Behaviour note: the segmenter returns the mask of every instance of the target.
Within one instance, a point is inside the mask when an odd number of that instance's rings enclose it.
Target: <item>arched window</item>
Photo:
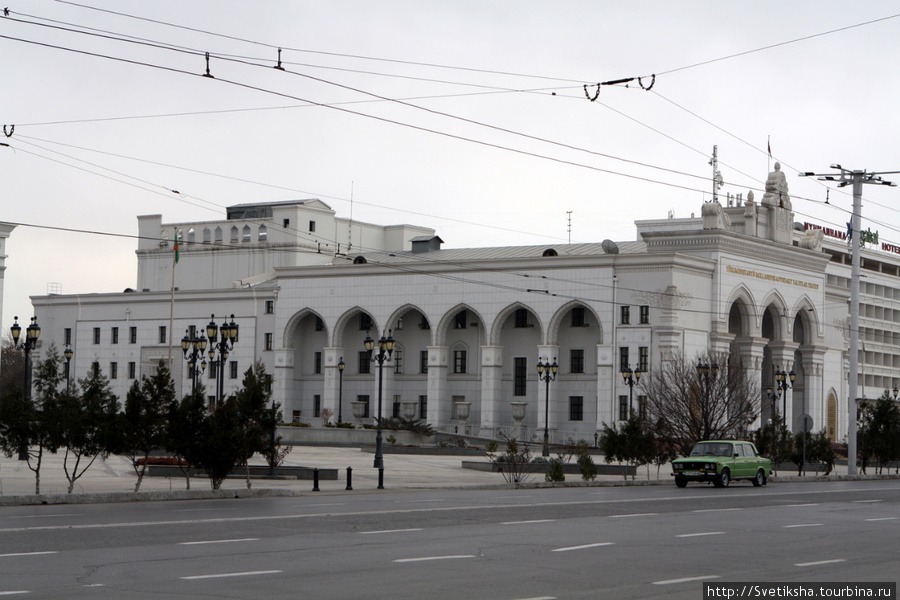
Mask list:
[[[239,240],[239,231],[236,225],[231,228],[231,237],[230,239],[231,243],[237,243]]]
[[[188,232],[187,237],[187,243],[190,244],[194,244],[195,242],[195,231],[192,227]]]
[[[222,243],[223,241],[223,232],[221,227],[216,227],[215,232],[215,237],[214,239],[215,243]]]
[[[260,225],[258,232],[258,241],[262,242],[267,240],[267,229],[265,225]]]
[[[242,230],[242,242],[247,242],[251,241],[251,230],[249,226],[250,225],[245,225]]]
[[[208,227],[203,229],[203,243],[208,245],[211,241],[211,232],[209,228]]]

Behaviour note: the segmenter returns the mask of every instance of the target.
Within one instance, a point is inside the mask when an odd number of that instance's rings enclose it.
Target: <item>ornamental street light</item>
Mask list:
[[[30,389],[31,385],[30,378],[31,373],[30,362],[30,353],[36,344],[41,332],[41,329],[37,322],[36,317],[32,317],[31,322],[26,329],[26,334],[23,346],[24,356],[23,391],[23,398],[27,403],[30,398]],[[21,327],[17,321],[17,315],[14,319],[14,324],[11,328],[11,333],[13,340],[14,348],[18,348],[21,334]],[[28,449],[27,444],[19,449],[18,460],[28,460]]]
[[[67,344],[63,354],[66,362],[65,365],[66,389],[67,396],[70,392],[70,363],[74,353],[71,347]]]
[[[342,423],[342,386],[343,374],[345,367],[345,362],[343,361],[343,357],[341,357],[337,366],[339,371],[339,394],[338,407],[339,411],[338,418],[338,424]]]
[[[185,335],[181,341],[181,345],[184,357],[188,362],[189,372],[191,379],[191,391],[192,397],[196,392],[196,388],[198,375],[204,371],[207,363],[203,355],[208,343],[206,337],[201,333],[199,337],[196,334],[196,329],[191,337],[191,330],[186,330]],[[198,369],[198,360],[203,359],[199,364]]]
[[[776,370],[774,375],[779,396],[781,396],[783,405],[783,418],[787,418],[786,408],[787,390],[792,388],[792,385],[797,377],[795,373],[792,369],[789,374],[782,370]]]
[[[383,334],[378,341],[378,352],[373,355],[375,343],[368,333],[363,345],[369,354],[370,359],[378,363],[378,392],[376,445],[374,465],[379,471],[377,489],[384,489],[383,480],[384,467],[382,451],[382,422],[383,372],[383,364],[390,361],[395,342],[391,334],[393,330],[389,330],[387,338]]]
[[[552,364],[549,361],[549,357],[545,363],[539,357],[539,361],[537,365],[538,379],[545,382],[545,424],[543,442],[542,457],[550,457],[549,448],[549,387],[550,381],[554,380],[558,372],[558,365],[555,358]]]
[[[639,380],[643,372],[639,368],[632,370],[630,367],[626,365],[621,372],[624,382],[629,388],[629,418],[634,415],[633,406],[633,387]]]
[[[215,402],[215,409],[222,403],[224,392],[224,368],[230,352],[238,340],[239,327],[234,323],[234,315],[232,314],[230,323],[224,318],[220,327],[216,325],[214,315],[211,315],[211,320],[206,329],[206,334],[210,344],[208,354],[210,361],[210,369],[216,369],[215,377],[216,381]]]

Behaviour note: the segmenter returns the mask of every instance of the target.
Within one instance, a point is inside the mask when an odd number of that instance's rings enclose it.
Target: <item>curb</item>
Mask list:
[[[186,500],[249,498],[290,497],[301,495],[294,490],[265,488],[263,489],[208,490],[186,490],[164,491],[86,493],[78,494],[53,494],[0,496],[0,506],[27,505],[49,505],[72,504],[141,502]]]

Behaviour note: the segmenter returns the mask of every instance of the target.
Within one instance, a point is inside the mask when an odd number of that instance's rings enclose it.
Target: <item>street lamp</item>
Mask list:
[[[378,341],[378,352],[373,355],[375,343],[368,333],[363,345],[369,354],[370,359],[378,363],[378,393],[376,447],[375,454],[374,465],[379,471],[377,489],[384,489],[383,480],[384,465],[382,451],[382,425],[381,421],[382,413],[383,379],[383,363],[390,361],[395,342],[391,334],[393,330],[389,330],[387,338],[383,334]]]
[[[184,357],[188,362],[189,369],[192,385],[191,391],[192,396],[195,394],[198,374],[204,372],[207,362],[203,359],[198,370],[198,360],[203,358],[203,354],[207,347],[208,341],[202,334],[198,337],[195,332],[192,338],[190,335],[190,330],[186,330],[185,335],[181,341],[181,345]]]
[[[224,318],[220,327],[216,325],[214,315],[211,315],[211,320],[206,329],[206,334],[210,344],[208,352],[211,368],[216,368],[215,408],[221,404],[224,393],[224,369],[229,353],[238,339],[239,326],[234,323],[234,315],[232,314],[230,323]]]
[[[782,396],[783,408],[783,415],[786,419],[786,396],[787,398],[786,390],[791,389],[796,377],[796,375],[793,369],[788,373],[782,370],[776,370],[775,374],[776,386],[779,396]]]
[[[65,366],[66,390],[67,396],[70,392],[70,362],[74,354],[72,348],[67,344],[63,354],[66,361]]]
[[[337,366],[339,371],[339,399],[338,406],[339,410],[338,419],[338,424],[342,423],[342,386],[343,374],[345,367],[345,362],[343,361],[343,357],[341,357]]]
[[[638,368],[633,370],[626,365],[621,372],[624,382],[629,388],[629,419],[633,414],[633,387],[639,380],[643,372]]]
[[[559,368],[555,358],[552,364],[548,360],[544,363],[539,357],[539,361],[537,365],[538,379],[545,382],[545,423],[543,443],[542,456],[549,457],[549,431],[548,427],[549,423],[549,382],[555,379]]]
[[[26,335],[23,348],[24,354],[23,397],[26,402],[30,399],[30,352],[36,344],[41,332],[41,329],[37,322],[36,317],[32,317],[31,322],[26,329]],[[17,321],[17,315],[14,319],[14,324],[11,328],[11,333],[13,340],[14,348],[18,348],[22,328]],[[27,445],[19,449],[18,460],[28,460],[28,450]]]

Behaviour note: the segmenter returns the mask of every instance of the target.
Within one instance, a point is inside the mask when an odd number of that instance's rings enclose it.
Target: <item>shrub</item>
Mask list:
[[[563,461],[559,459],[551,459],[549,462],[549,467],[544,479],[548,482],[561,482],[565,481],[565,475],[563,469]]]

